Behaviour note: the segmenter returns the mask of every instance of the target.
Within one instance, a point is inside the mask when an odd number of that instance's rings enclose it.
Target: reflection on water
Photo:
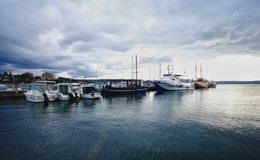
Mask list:
[[[15,100],[11,99],[1,100],[0,111],[0,155],[1,159],[175,159],[258,159],[260,155],[259,145],[260,141],[260,85],[220,85],[215,89],[198,90],[183,92],[168,92],[162,93],[150,92],[142,95],[122,96],[104,97],[99,100],[86,100],[82,99],[77,102],[71,103],[67,101],[63,102],[51,102],[47,105],[42,103],[36,104],[27,102],[23,99]]]

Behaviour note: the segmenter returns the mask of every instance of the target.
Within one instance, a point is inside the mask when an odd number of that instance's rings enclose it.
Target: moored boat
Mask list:
[[[199,89],[208,88],[209,84],[209,81],[205,79],[201,78],[199,78],[195,80],[194,83],[195,89]]]
[[[57,99],[62,101],[66,101],[68,100],[73,101],[79,99],[79,92],[80,88],[78,83],[59,83],[54,86],[53,90],[57,95]]]
[[[170,74],[164,74],[162,79],[160,80],[155,81],[154,83],[156,90],[160,92],[165,91],[174,91],[187,90],[194,89],[194,86],[191,79],[183,79],[184,75],[177,74],[173,74],[169,73]]]
[[[92,99],[90,100],[100,99],[101,97],[101,96],[100,92],[97,91],[94,86],[83,86],[80,90],[80,97],[86,99]]]
[[[209,84],[208,88],[216,88],[217,84],[218,83],[214,81],[210,81],[212,82],[209,82]]]
[[[139,80],[133,79],[126,79],[122,80],[114,80],[108,81],[103,89],[103,94],[106,95],[126,94],[134,94],[145,93],[147,88],[148,87],[143,84],[143,80],[137,79]]]
[[[194,83],[195,89],[201,89],[208,88],[209,84],[209,81],[203,78],[202,77],[202,65],[200,62],[200,78],[197,78],[197,69],[196,60],[195,63],[195,80],[193,81]]]
[[[47,84],[30,84],[28,89],[26,93],[24,93],[25,96],[27,101],[37,103],[44,102],[55,101],[56,95],[55,93],[52,93],[47,90]]]

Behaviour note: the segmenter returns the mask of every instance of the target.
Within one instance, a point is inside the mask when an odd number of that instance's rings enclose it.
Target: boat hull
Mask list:
[[[66,101],[70,100],[69,95],[64,95],[61,93],[57,93],[57,99],[61,101]]]
[[[140,87],[136,89],[134,88],[135,89],[131,88],[117,88],[109,87],[105,87],[103,91],[103,94],[106,95],[120,95],[135,94],[139,94],[146,93],[146,91],[147,87]]]
[[[93,100],[100,99],[101,98],[101,94],[98,92],[94,92],[94,94],[92,93],[81,94],[81,98],[86,99]]]
[[[43,95],[33,95],[25,93],[24,95],[25,95],[27,101],[30,102],[37,103],[41,103],[45,102]],[[47,95],[47,96],[49,100],[48,101],[50,102],[55,101],[55,97],[56,98],[54,94],[51,94]]]
[[[57,93],[57,99],[61,101],[73,101],[78,99],[80,97],[76,96],[76,94],[71,92],[72,93],[67,94]],[[71,96],[68,94],[73,94]]]
[[[211,85],[209,85],[208,88],[216,88],[217,85],[215,84]]]
[[[216,88],[217,84],[216,82],[210,82],[208,88]]]
[[[208,88],[209,84],[207,83],[194,83],[195,89],[203,89]]]
[[[156,90],[156,91],[160,92],[167,91],[177,91],[186,90],[190,90],[194,89],[194,86],[180,86],[172,85],[165,83],[154,83]]]

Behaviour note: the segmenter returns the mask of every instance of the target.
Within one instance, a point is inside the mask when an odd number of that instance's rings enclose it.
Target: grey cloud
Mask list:
[[[80,42],[87,43],[91,42],[96,41],[101,37],[94,33],[88,33],[76,32],[78,33],[74,33],[66,36],[61,40],[60,41],[60,45],[63,47],[67,47],[73,44],[73,43]]]
[[[162,57],[141,57],[141,59],[139,63],[142,64],[155,64],[167,62],[167,63],[170,62],[171,62],[172,58],[173,57],[168,56],[164,56]]]

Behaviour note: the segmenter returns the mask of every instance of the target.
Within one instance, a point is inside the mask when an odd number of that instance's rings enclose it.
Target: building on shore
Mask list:
[[[46,72],[42,74],[42,80],[55,80],[55,74],[54,73],[50,73]]]
[[[0,84],[9,84],[13,83],[13,77],[12,73],[10,73],[8,74],[5,70],[4,74],[0,75]]]

